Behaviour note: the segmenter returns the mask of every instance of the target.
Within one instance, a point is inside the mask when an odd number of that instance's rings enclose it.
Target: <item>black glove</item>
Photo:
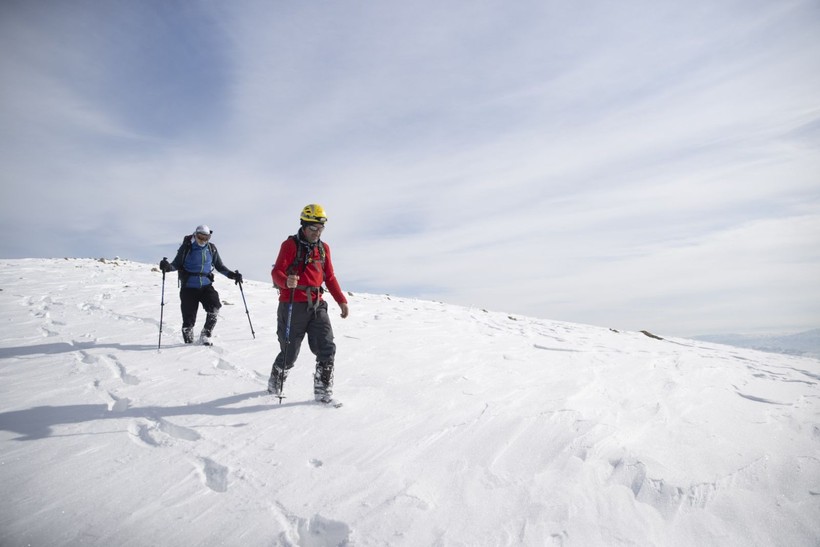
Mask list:
[[[168,272],[172,271],[171,265],[170,264],[167,260],[167,258],[163,258],[159,263],[159,267],[162,272]]]
[[[235,280],[235,284],[241,284],[243,281],[243,277],[241,273],[237,270],[233,273],[233,279]]]

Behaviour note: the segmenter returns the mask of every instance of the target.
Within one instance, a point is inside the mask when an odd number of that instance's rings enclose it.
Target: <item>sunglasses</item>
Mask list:
[[[198,232],[194,236],[198,239],[202,239],[207,240],[211,238],[210,234],[206,234]]]
[[[306,228],[310,231],[314,233],[319,233],[321,232],[326,228],[322,225],[318,225],[310,224],[312,225],[307,225]]]

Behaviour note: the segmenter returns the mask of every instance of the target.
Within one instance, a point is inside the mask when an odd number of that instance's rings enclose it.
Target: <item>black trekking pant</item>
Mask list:
[[[180,295],[183,329],[193,329],[195,324],[199,305],[200,303],[206,312],[207,316],[203,331],[206,335],[210,335],[216,323],[218,312],[221,306],[218,292],[214,289],[213,285],[208,285],[202,288],[181,288]]]
[[[276,373],[276,369],[290,371],[298,357],[303,339],[307,335],[309,348],[316,357],[316,361],[332,371],[336,349],[327,303],[323,300],[310,310],[307,302],[294,302],[292,312],[289,337],[290,343],[287,345],[286,332],[289,303],[280,301],[277,314],[277,333],[280,347],[280,351],[274,362],[272,375]],[[287,352],[287,361],[284,360]]]

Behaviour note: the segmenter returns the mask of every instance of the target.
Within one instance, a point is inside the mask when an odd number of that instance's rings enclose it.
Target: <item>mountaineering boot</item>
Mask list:
[[[218,314],[217,310],[213,312],[207,312],[206,320],[200,335],[200,341],[203,345],[212,346],[211,336],[213,329],[217,322]]]
[[[268,393],[277,396],[281,395],[284,382],[289,372],[274,366],[268,382]]]
[[[203,331],[210,337],[212,332],[216,325],[218,316],[218,311],[208,312],[206,316],[206,320],[203,326]]]
[[[328,403],[332,400],[333,390],[333,379],[334,365],[333,361],[327,361],[325,362],[317,362],[314,377],[314,396],[316,401]]]
[[[329,406],[337,408],[341,407],[342,403],[338,400],[334,398],[330,395],[324,395],[320,396],[316,395],[315,398],[316,402]]]
[[[194,339],[193,328],[189,327],[184,327],[183,326],[182,331],[184,342],[185,344],[189,344],[193,343]]]

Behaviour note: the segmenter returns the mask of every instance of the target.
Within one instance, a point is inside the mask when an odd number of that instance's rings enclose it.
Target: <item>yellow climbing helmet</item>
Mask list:
[[[309,204],[302,209],[300,220],[309,223],[318,223],[323,224],[328,221],[326,214],[322,206],[318,204]]]

